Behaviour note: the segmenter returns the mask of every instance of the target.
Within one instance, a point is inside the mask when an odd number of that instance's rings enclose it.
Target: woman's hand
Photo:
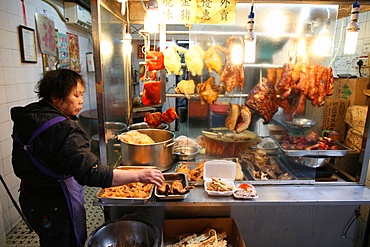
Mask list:
[[[149,183],[154,184],[160,187],[164,182],[164,177],[161,171],[157,169],[142,169],[140,170],[139,171],[139,181],[143,183]]]
[[[160,186],[164,183],[164,178],[162,172],[158,169],[149,168],[147,169],[135,169],[130,170],[116,169],[113,170],[113,179],[111,187],[112,186],[117,186],[121,185],[136,182],[140,182]]]

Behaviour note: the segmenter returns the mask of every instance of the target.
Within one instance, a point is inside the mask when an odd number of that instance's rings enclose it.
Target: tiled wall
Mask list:
[[[343,51],[345,36],[345,29],[348,24],[350,20],[350,17],[343,18],[338,20],[336,24],[336,33],[334,45],[334,54],[336,53],[339,47],[338,53],[332,65],[334,75],[343,74],[348,74],[355,75],[359,77],[358,69],[354,68],[356,65],[359,56],[366,55],[370,54],[370,11],[359,14],[360,31],[359,33],[356,54],[352,55],[344,55]],[[362,76],[370,76],[368,73],[368,69],[361,69]],[[341,29],[342,31],[342,38],[341,43],[339,43],[341,35]]]
[[[12,124],[9,113],[10,108],[17,105],[23,105],[38,100],[34,91],[34,87],[42,74],[43,70],[41,53],[37,47],[37,64],[21,63],[18,34],[17,29],[18,25],[24,25],[21,1],[17,0],[0,0],[0,173],[16,201],[18,201],[18,195],[19,179],[14,175],[11,163],[12,140],[10,136],[12,129]],[[92,108],[96,105],[94,73],[86,72],[86,52],[93,51],[91,35],[83,30],[66,25],[59,17],[56,10],[41,0],[24,0],[25,4],[27,21],[27,26],[35,29],[34,13],[45,13],[48,18],[53,20],[58,31],[64,33],[68,31],[79,36],[80,53],[82,72],[87,84],[84,107],[83,111]],[[2,184],[0,184],[0,246],[5,246],[5,236],[21,219]],[[54,1],[59,10],[63,13],[62,1]]]

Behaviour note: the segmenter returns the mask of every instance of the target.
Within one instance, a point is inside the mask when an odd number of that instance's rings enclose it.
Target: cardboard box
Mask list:
[[[177,235],[185,233],[193,233],[200,234],[209,227],[219,232],[225,231],[227,235],[227,246],[232,247],[244,247],[246,246],[244,241],[235,222],[232,218],[196,218],[194,219],[172,219],[164,220],[163,224],[162,233],[162,246],[167,246],[178,242]]]
[[[360,135],[364,135],[366,121],[367,115],[368,106],[352,105],[347,110],[346,114],[345,121],[349,126],[351,128],[352,128],[357,131]]]
[[[325,102],[325,108],[323,116],[323,120],[322,129],[325,130],[334,130],[340,133],[340,141],[343,141],[345,137],[346,129],[345,117],[349,104],[349,100],[335,99],[326,99]]]
[[[363,139],[363,135],[359,132],[352,128],[350,128],[347,133],[344,143],[346,145],[350,148],[354,150],[356,152],[360,152],[362,148]]]
[[[352,105],[367,105],[368,103],[368,96],[365,95],[364,90],[366,91],[367,88],[370,82],[370,78],[337,78],[339,79],[335,79],[334,86],[334,92],[332,96],[331,96],[327,98],[334,99],[340,99],[349,100],[349,104]]]

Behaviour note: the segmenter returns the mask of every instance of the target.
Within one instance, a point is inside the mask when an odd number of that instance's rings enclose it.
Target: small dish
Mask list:
[[[185,146],[177,146],[175,147],[174,148],[174,153],[175,157],[177,160],[186,161],[194,160],[196,155],[197,154],[199,153],[199,149],[195,147]]]
[[[258,195],[254,186],[250,184],[248,184],[242,183],[244,184],[239,184],[233,193],[233,196],[238,199],[257,199],[258,197]]]

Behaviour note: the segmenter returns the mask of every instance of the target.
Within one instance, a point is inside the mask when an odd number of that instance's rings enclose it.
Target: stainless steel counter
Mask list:
[[[232,196],[224,197],[214,196],[210,196],[207,194],[202,186],[192,189],[189,194],[184,200],[166,201],[159,201],[154,195],[145,203],[135,203],[135,206],[157,206],[162,207],[172,204],[184,206],[185,205],[190,207],[195,206],[255,206],[259,205],[263,206],[280,205],[361,205],[370,204],[370,189],[359,185],[347,186],[305,185],[299,185],[295,186],[291,185],[255,185],[259,197],[257,199],[249,200],[243,200],[237,199]],[[96,199],[93,205],[100,206],[130,206],[134,205],[125,200],[118,200],[114,203],[103,203]]]

